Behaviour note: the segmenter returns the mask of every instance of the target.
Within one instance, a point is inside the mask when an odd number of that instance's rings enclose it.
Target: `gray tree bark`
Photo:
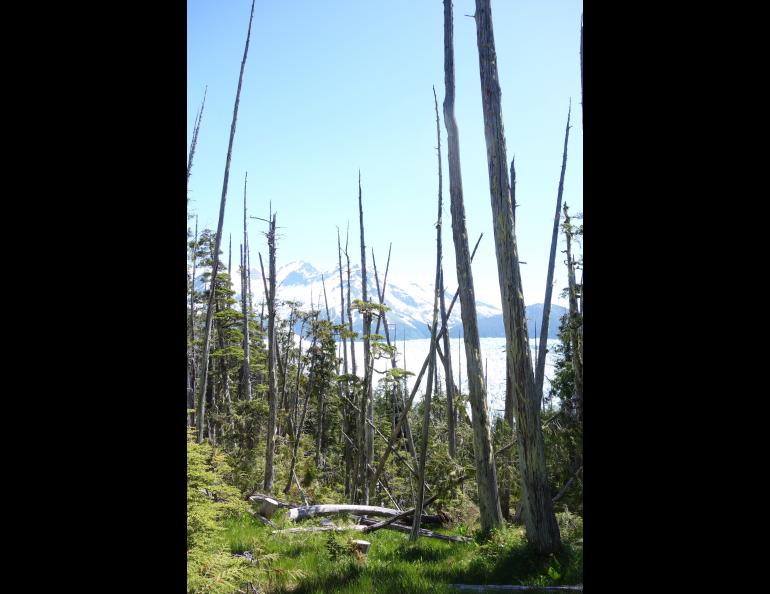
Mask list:
[[[461,315],[464,331],[469,397],[471,403],[474,440],[474,453],[479,500],[481,530],[487,532],[494,528],[501,527],[503,522],[498,494],[496,471],[491,442],[489,414],[487,408],[486,387],[482,374],[480,343],[478,331],[474,289],[465,219],[460,161],[458,129],[454,113],[455,89],[454,74],[453,23],[451,0],[444,0],[444,62],[445,82],[444,119],[447,135],[452,224],[461,307]]]
[[[266,448],[266,459],[264,483],[264,489],[267,493],[271,493],[273,488],[274,462],[277,413],[277,396],[276,371],[277,349],[275,328],[276,260],[275,231],[276,227],[276,215],[273,214],[272,219],[267,237],[269,250],[269,269],[268,322],[268,396],[269,409]]]
[[[359,481],[362,491],[359,501],[365,504],[369,503],[369,481],[371,477],[369,466],[373,459],[373,438],[372,431],[366,420],[373,422],[373,413],[371,375],[371,348],[370,344],[371,324],[371,314],[367,307],[362,313],[363,317],[364,376],[362,394],[363,399],[359,424],[362,431],[359,451],[360,455],[359,470],[360,477]],[[367,304],[367,279],[363,214],[360,170],[359,172],[359,194],[358,198],[359,208],[361,264],[362,301]]]
[[[213,256],[213,263],[211,277],[211,289],[209,297],[203,341],[203,350],[201,360],[201,380],[196,415],[196,421],[198,425],[198,443],[202,442],[206,425],[205,420],[205,395],[208,376],[209,352],[215,290],[214,290],[218,268],[220,245],[226,201],[232,150],[236,127],[238,110],[244,70],[248,52],[254,9],[254,0],[253,0],[243,58],[240,69],[239,77],[232,119],[226,159],[217,230]]]
[[[187,182],[189,187],[189,180],[193,163],[194,154],[196,149],[200,126],[205,105],[207,86],[205,86],[204,95],[201,106],[196,116],[196,121],[191,141],[191,145],[188,157],[187,170]]]
[[[248,287],[247,248],[248,244],[247,229],[247,209],[246,196],[247,174],[246,172],[244,182],[244,206],[243,229],[243,242],[241,265],[241,289],[243,320],[243,343],[244,355],[242,385],[242,397],[249,401],[252,399],[252,394],[250,372],[250,349],[248,315]]]
[[[442,326],[449,328],[445,302],[443,272],[443,257],[441,231],[442,233],[442,211],[443,207],[442,184],[442,172],[440,126],[436,94],[434,86],[434,105],[436,113],[437,142],[439,189],[438,198],[439,202],[437,226],[437,243],[439,267],[439,301]],[[451,353],[448,330],[443,334],[444,352],[443,362],[446,384],[448,431],[448,453],[451,458],[456,458],[456,426],[455,395],[451,359]]]
[[[436,369],[436,336],[439,306],[439,293],[441,289],[441,208],[442,202],[441,198],[440,151],[439,147],[439,184],[438,197],[437,240],[436,265],[434,289],[434,298],[429,359],[429,368],[425,395],[423,401],[423,417],[421,446],[418,470],[418,481],[414,517],[409,539],[412,543],[418,538],[420,529],[420,517],[423,507],[425,484],[425,469],[429,440],[430,418],[434,370]],[[439,124],[438,120],[437,101],[436,104],[437,129]],[[434,88],[434,101],[436,101]]]
[[[536,391],[542,398],[545,366],[547,351],[547,342],[553,283],[554,270],[562,200],[567,159],[567,152],[570,124],[571,106],[570,102],[564,140],[563,157],[557,195],[557,200],[553,226],[545,293],[540,341],[535,376]]]
[[[340,308],[341,326],[345,326],[345,311],[344,287],[341,256],[342,255],[339,231],[339,227],[337,227],[338,245],[338,263],[340,283]],[[346,497],[350,497],[351,479],[351,472],[353,464],[352,455],[352,450],[350,445],[345,439],[344,444],[345,478],[345,493]],[[343,405],[342,418],[343,431],[346,435],[350,435],[350,412],[347,407]],[[343,355],[343,367],[344,375],[348,376],[348,367],[347,344],[345,333],[341,332],[342,337]],[[349,400],[350,394],[346,384],[345,391],[345,396]],[[340,386],[340,395],[342,395],[343,386]]]
[[[571,249],[572,234],[567,203],[564,207],[564,229],[567,245],[566,250],[567,256],[569,303],[570,335],[572,346],[572,358],[574,377],[577,419],[582,423],[583,413],[583,379],[582,346],[579,333],[582,329],[582,315],[578,312],[577,301],[577,289],[575,277],[575,263]]]
[[[490,0],[476,0],[476,22],[481,88],[495,244],[506,338],[507,368],[512,378],[515,396],[514,400],[526,530],[528,540],[538,552],[543,554],[558,551],[561,545],[559,531],[552,506],[544,453],[544,444],[540,422],[540,399],[536,393],[527,333],[523,295],[513,218],[513,213],[507,167],[506,146],[503,124]]]

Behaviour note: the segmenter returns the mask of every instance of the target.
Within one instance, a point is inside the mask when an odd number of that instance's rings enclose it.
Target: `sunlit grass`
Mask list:
[[[421,538],[412,546],[408,540],[408,535],[385,530],[366,535],[351,531],[347,533],[321,533],[271,534],[272,529],[247,516],[239,520],[229,519],[225,525],[225,534],[232,554],[248,550],[277,555],[277,559],[270,564],[267,592],[271,594],[351,594],[363,592],[382,594],[424,593],[439,594],[452,592],[448,583],[553,585],[582,583],[582,529],[564,529],[564,548],[558,555],[539,556],[527,545],[522,528],[511,527],[494,534],[486,542],[453,543]],[[364,538],[372,543],[367,559],[359,560],[347,554],[333,561],[327,548],[329,534],[343,546],[352,539]],[[276,521],[277,527],[284,527],[288,523],[279,517]]]

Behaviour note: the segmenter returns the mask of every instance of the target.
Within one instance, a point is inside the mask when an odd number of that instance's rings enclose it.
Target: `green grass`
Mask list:
[[[447,585],[452,583],[553,585],[582,583],[582,524],[576,525],[574,516],[561,519],[564,548],[558,555],[539,556],[527,545],[521,528],[508,528],[495,534],[485,542],[449,543],[421,537],[414,546],[408,543],[408,535],[385,530],[362,536],[359,532],[333,533],[336,541],[344,546],[350,539],[363,538],[372,542],[368,558],[359,561],[347,553],[333,561],[326,546],[330,533],[271,534],[271,529],[247,516],[239,520],[227,520],[225,533],[232,553],[248,550],[261,554],[276,554],[276,558],[266,563],[266,583],[262,585],[271,594],[353,594],[363,592],[382,594],[422,593],[445,594],[452,592]],[[278,517],[276,529],[288,526],[286,518]],[[313,525],[306,521],[303,526]]]

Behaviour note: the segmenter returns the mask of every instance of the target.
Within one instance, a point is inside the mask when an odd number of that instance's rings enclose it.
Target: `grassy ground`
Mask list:
[[[264,588],[271,594],[291,593],[298,594],[354,594],[362,592],[384,594],[422,593],[441,594],[452,592],[446,585],[452,583],[553,585],[582,583],[582,522],[575,515],[559,514],[564,544],[563,550],[558,555],[538,556],[527,545],[521,528],[506,528],[484,543],[450,543],[421,537],[416,544],[410,545],[406,534],[385,530],[366,535],[357,532],[329,533],[270,534],[273,528],[267,527],[247,516],[239,520],[227,520],[226,535],[232,554],[250,551],[263,558],[262,565],[266,568]],[[372,543],[367,559],[359,559],[346,548],[350,539],[365,539]],[[289,526],[285,518],[278,516],[276,528]]]

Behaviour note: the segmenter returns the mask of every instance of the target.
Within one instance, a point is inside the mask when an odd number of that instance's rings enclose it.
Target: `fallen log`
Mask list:
[[[328,531],[343,532],[350,530],[364,532],[368,521],[369,525],[376,523],[370,520],[362,519],[362,524],[342,526],[322,526],[303,528],[294,528],[278,530],[273,530],[270,534],[324,532]],[[428,537],[453,542],[469,542],[471,539],[467,537],[445,535],[424,529],[420,529],[419,536]],[[411,533],[411,527],[400,524],[391,524],[383,528],[406,533]]]
[[[446,535],[425,529],[420,529],[419,536],[423,536],[453,542],[470,542],[472,539],[468,537]],[[386,529],[398,531],[403,533],[410,534],[412,530],[412,527],[401,524],[394,523],[382,527]],[[360,518],[359,521],[362,526],[366,527],[375,525],[378,522],[365,518]]]
[[[363,532],[368,533],[384,528],[397,521],[408,517],[412,517],[416,508],[412,508],[387,520],[382,521],[372,525],[366,526]],[[436,499],[438,495],[433,495],[423,504],[423,508],[430,504],[434,500]]]
[[[449,584],[450,588],[463,592],[488,592],[493,591],[497,592],[522,591],[531,591],[535,592],[548,591],[575,591],[582,592],[583,588],[582,584],[578,585],[556,586],[538,586],[516,585],[498,585],[494,584],[482,585],[458,584]]]
[[[349,504],[327,504],[323,505],[306,506],[290,508],[288,512],[289,519],[293,521],[299,521],[317,516],[350,513],[361,515],[368,515],[392,517],[404,513],[394,509],[376,506],[359,505]],[[430,524],[440,524],[444,521],[441,515],[429,515],[423,514],[421,517],[421,523]]]

